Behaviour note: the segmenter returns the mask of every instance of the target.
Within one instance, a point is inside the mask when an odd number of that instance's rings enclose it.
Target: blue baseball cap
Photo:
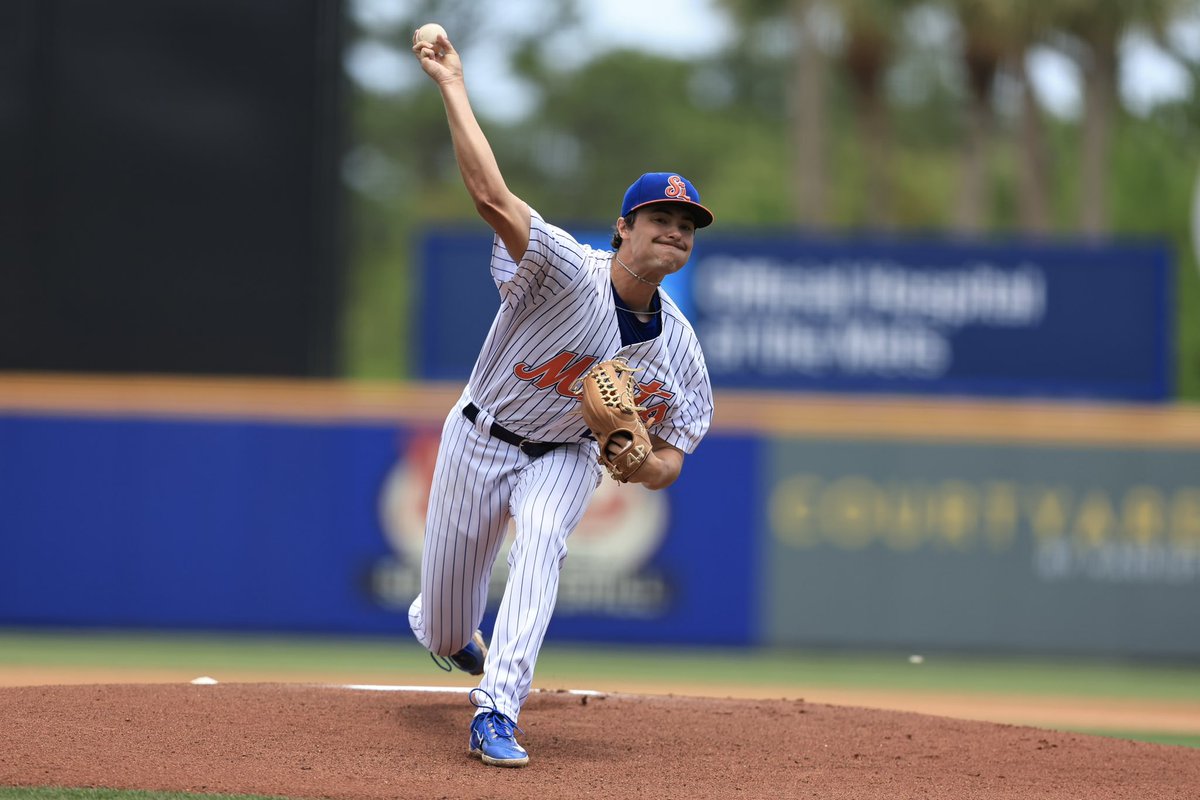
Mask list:
[[[700,204],[700,195],[691,182],[677,173],[664,172],[645,173],[629,187],[624,196],[621,213],[621,217],[626,217],[633,211],[646,205],[666,202],[687,204],[695,216],[697,228],[706,227],[714,222],[714,215],[707,208]]]

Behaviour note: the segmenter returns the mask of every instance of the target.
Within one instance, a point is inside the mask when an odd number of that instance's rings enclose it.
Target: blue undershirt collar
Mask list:
[[[613,296],[616,307],[616,314],[621,336],[622,346],[627,346],[655,338],[662,332],[661,298],[656,290],[650,301],[650,320],[644,323],[640,321],[634,313],[623,309],[628,307],[617,292],[615,286],[610,282]]]

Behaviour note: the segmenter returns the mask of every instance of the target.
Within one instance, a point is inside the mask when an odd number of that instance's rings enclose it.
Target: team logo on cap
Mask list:
[[[690,200],[687,193],[687,188],[683,178],[677,175],[673,175],[668,178],[667,185],[665,189],[665,196],[673,198],[681,198],[686,200]]]

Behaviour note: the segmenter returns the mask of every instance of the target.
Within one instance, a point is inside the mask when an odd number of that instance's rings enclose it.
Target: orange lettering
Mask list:
[[[644,406],[651,398],[661,398],[665,401],[674,397],[674,393],[663,389],[664,383],[659,380],[653,380],[646,383],[637,384],[637,393],[635,399],[635,403],[640,406]],[[670,407],[669,403],[664,402],[646,408],[639,414],[647,428],[657,424],[664,419]]]
[[[646,401],[656,397],[668,400],[674,396],[673,392],[663,390],[664,383],[658,380],[654,380],[647,383],[641,383],[637,384],[637,393],[635,399],[636,405],[644,405]]]
[[[520,380],[531,381],[539,390],[554,387],[559,394],[566,397],[574,397],[571,388],[595,362],[597,358],[590,356],[579,357],[568,351],[562,351],[545,363],[531,368],[525,362],[514,366],[514,373]]]
[[[659,423],[664,419],[669,408],[667,404],[663,403],[645,409],[638,414],[647,428],[651,427]]]

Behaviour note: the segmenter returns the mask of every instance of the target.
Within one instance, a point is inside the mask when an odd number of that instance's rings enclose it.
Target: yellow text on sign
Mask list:
[[[1037,542],[1067,539],[1081,547],[1100,547],[1108,544],[1167,545],[1183,550],[1200,550],[1200,487],[1167,489],[1143,484],[1120,488],[1083,488],[1028,484],[1003,479],[976,481],[950,479],[939,481],[884,480],[858,475],[831,477],[802,473],[778,481],[768,502],[772,535],[792,547],[810,547],[826,543],[851,551],[877,543],[897,551],[910,551],[927,545],[963,551],[983,547],[997,552],[1010,548],[1021,530],[1029,530]]]

